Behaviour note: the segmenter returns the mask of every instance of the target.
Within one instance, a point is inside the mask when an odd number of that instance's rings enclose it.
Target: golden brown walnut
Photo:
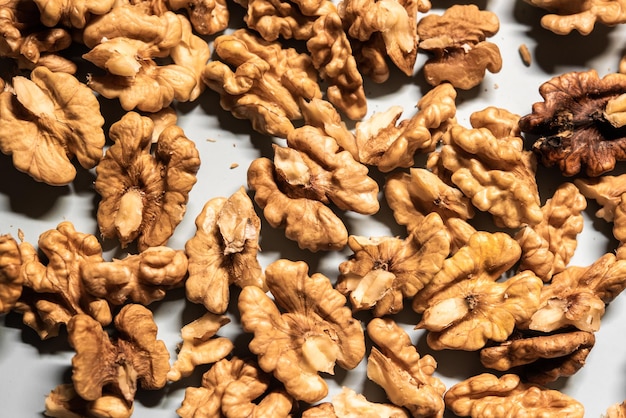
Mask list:
[[[186,209],[189,193],[196,181],[196,176],[200,163],[199,154],[193,141],[187,139],[181,128],[175,125],[167,127],[160,135],[153,154],[151,153],[154,124],[150,118],[144,117],[134,112],[129,112],[111,126],[109,134],[114,143],[108,150],[96,169],[97,176],[95,184],[95,188],[102,198],[98,206],[97,220],[101,234],[107,238],[118,238],[123,247],[136,240],[140,251],[165,244],[181,221]]]
[[[194,30],[201,35],[210,35],[222,31],[227,28],[230,15],[226,0],[195,0],[191,1],[185,0],[165,0],[169,9],[175,11],[185,9]]]
[[[625,418],[626,416],[626,401],[623,402],[614,404],[607,408],[606,412],[603,418]]]
[[[353,311],[372,309],[374,316],[379,317],[400,312],[403,308],[403,299],[412,297],[428,283],[441,268],[450,251],[450,239],[438,214],[432,213],[425,217],[422,223],[405,239],[389,237],[369,238],[358,236],[349,236],[348,244],[354,255],[339,266],[340,275],[335,288],[349,297]]]
[[[185,68],[192,71],[195,81],[195,85],[189,94],[188,101],[194,101],[202,94],[206,87],[203,81],[202,76],[205,67],[211,56],[211,52],[207,41],[193,33],[192,27],[188,19],[184,15],[176,15],[181,23],[182,32],[180,42],[170,49],[170,56],[174,64]],[[187,1],[183,2],[180,3],[189,4]]]
[[[182,286],[187,274],[188,259],[183,250],[176,250],[163,246],[148,248],[138,254],[128,256],[122,259],[115,259],[109,262],[105,261],[81,264],[80,269],[82,284],[88,293],[96,297],[108,300],[112,305],[122,305],[128,301],[146,305],[164,298],[168,290]]]
[[[584,414],[584,407],[578,401],[555,390],[549,389],[533,384],[522,383],[516,374],[506,374],[500,377],[487,373],[483,373],[456,384],[449,389],[444,398],[448,409],[457,415],[478,418],[493,418],[505,416],[546,416],[558,418],[582,418]]]
[[[500,72],[502,65],[502,59],[498,46],[485,40],[493,36],[499,31],[499,19],[494,12],[480,10],[476,5],[469,5],[454,5],[450,7],[441,15],[431,14],[420,19],[417,25],[417,31],[419,39],[419,48],[432,55],[424,65],[424,75],[428,84],[437,85],[443,82],[450,82],[456,88],[468,90],[480,84],[484,77],[487,70],[493,73]]]
[[[620,259],[624,259],[624,243],[626,243],[626,195],[622,195],[619,205],[616,207],[615,212],[613,227],[613,235],[615,239],[620,242],[616,251],[616,256]]]
[[[346,298],[333,287],[329,279],[318,272],[308,277],[308,265],[302,261],[295,262],[279,259],[266,267],[266,283],[273,296],[273,300],[256,286],[246,286],[240,294],[238,303],[243,331],[255,333],[249,345],[250,351],[258,356],[259,365],[266,373],[271,373],[284,384],[287,392],[296,399],[311,403],[317,402],[328,394],[328,386],[318,372],[333,374],[336,364],[345,369],[354,369],[365,355],[364,333],[360,322],[354,318],[346,304]]]
[[[13,165],[19,170],[28,174],[36,180],[52,185],[64,185],[73,181],[76,175],[76,169],[72,161],[74,157],[84,169],[93,168],[102,157],[105,140],[103,129],[104,119],[101,114],[99,102],[91,90],[70,74],[62,73],[54,73],[44,67],[38,67],[31,72],[30,79],[20,76],[14,77],[12,83],[13,89],[0,92],[0,151],[13,157]]]
[[[456,90],[448,83],[444,83],[427,92],[417,103],[417,113],[410,118],[397,122],[402,113],[402,106],[393,106],[383,113],[376,113],[370,118],[356,124],[356,141],[358,149],[359,161],[365,164],[377,166],[382,172],[388,172],[399,167],[410,167],[415,164],[414,154],[434,151],[440,136],[432,134],[444,126],[456,115]]]
[[[356,393],[354,390],[343,386],[341,391],[333,396],[330,402],[326,402],[307,409],[302,413],[302,418],[348,418],[356,416],[366,418],[410,418],[405,410],[397,406],[389,404],[369,402],[364,395]]]
[[[342,0],[338,5],[338,11],[349,36],[362,42],[369,41],[375,34],[379,35],[385,47],[386,53],[394,64],[407,76],[412,76],[417,56],[417,15],[419,3],[417,0],[382,0],[378,1],[366,0]]]
[[[571,331],[567,332],[544,335],[526,335],[522,332],[514,333],[510,339],[498,345],[484,348],[480,350],[480,360],[483,366],[500,371],[505,371],[516,368],[519,375],[524,376],[525,380],[537,384],[546,384],[554,381],[563,376],[570,376],[574,374],[584,366],[587,357],[595,343],[594,333],[582,331]]]
[[[535,178],[536,163],[532,152],[524,150],[523,139],[518,136],[501,136],[484,127],[468,129],[459,125],[453,125],[443,136],[439,159],[442,166],[451,173],[450,179],[472,202],[477,209],[491,213],[497,227],[518,228],[523,224],[534,225],[542,221],[543,217],[537,185]]]
[[[184,377],[188,376],[195,370],[196,366],[210,364],[214,363],[226,357],[233,349],[234,345],[228,338],[222,337],[215,337],[219,329],[231,321],[228,317],[207,312],[199,318],[181,328],[182,342],[178,349],[177,357],[167,375],[168,381],[177,381]]]
[[[430,298],[421,320],[416,327],[428,330],[427,339],[428,345],[435,350],[448,349],[457,349],[471,351],[482,348],[490,341],[501,342],[506,340],[518,325],[526,323],[537,309],[543,284],[542,280],[528,270],[520,273],[502,282],[495,282],[487,275],[471,277],[456,283],[437,293]]]
[[[229,285],[234,284],[241,288],[251,284],[266,290],[262,269],[257,257],[258,252],[261,222],[254,209],[252,202],[243,187],[228,198],[213,198],[207,202],[196,219],[196,234],[185,244],[185,251],[189,259],[189,276],[185,283],[187,299],[194,303],[202,303],[207,310],[220,315],[226,311],[230,298]]]
[[[17,241],[9,234],[0,235],[0,314],[6,314],[14,308],[22,292],[23,281],[23,277],[20,273],[22,263],[22,259]]]
[[[565,35],[574,30],[578,31],[581,35],[587,35],[592,32],[596,23],[600,23],[607,26],[614,26],[626,22],[626,2],[623,0],[590,0],[573,2],[565,0],[526,0],[524,2],[551,12],[541,17],[541,26],[546,29],[560,35]]]
[[[40,12],[40,19],[43,24],[49,27],[53,27],[59,25],[70,28],[82,29],[90,19],[92,15],[102,15],[110,11],[115,4],[115,0],[87,0],[78,2],[70,0],[58,0],[54,1],[42,0],[33,0]]]
[[[544,101],[533,104],[531,113],[519,119],[522,132],[539,137],[531,147],[545,166],[557,166],[565,176],[571,176],[583,171],[589,176],[595,177],[613,169],[617,161],[625,160],[624,144],[626,140],[621,129],[626,123],[624,116],[623,94],[626,87],[626,74],[612,73],[600,78],[595,69],[582,72],[570,72],[554,77],[540,86],[539,91]]]
[[[626,286],[625,274],[626,268],[626,260],[618,259],[615,254],[607,253],[588,267],[571,266],[554,276],[551,282],[542,289],[539,308],[532,316],[528,326],[532,330],[548,332],[572,326],[584,331],[593,332],[599,330],[601,319],[605,311],[605,305],[611,302]]]
[[[367,106],[362,77],[358,70],[349,40],[343,29],[342,21],[336,11],[330,11],[317,19],[313,26],[313,36],[305,43],[311,56],[314,67],[318,70],[321,77],[328,86],[326,92],[327,100],[335,106],[350,119],[355,120],[363,119],[367,112]]]
[[[245,417],[268,417],[285,418],[290,417],[293,400],[281,390],[269,388],[270,375],[265,374],[253,361],[234,358],[218,360],[203,376],[201,387],[188,387],[185,391],[185,396],[181,406],[176,411],[181,418],[204,417],[224,417],[228,418]]]
[[[368,176],[368,168],[354,159],[351,153],[342,149],[334,138],[327,136],[323,130],[309,125],[292,130],[287,139],[287,147],[273,145],[275,156],[273,162],[265,158],[254,160],[248,170],[248,186],[255,192],[254,199],[261,208],[268,223],[274,227],[284,227],[288,238],[297,241],[300,248],[306,248],[312,251],[342,249],[347,243],[347,231],[341,220],[327,205],[331,202],[340,209],[352,211],[362,214],[373,214],[379,210],[378,193],[379,189],[377,182]]]
[[[618,175],[614,176],[608,175],[591,178],[578,178],[574,179],[574,184],[578,187],[580,191],[586,198],[595,200],[600,207],[595,214],[598,218],[603,219],[608,222],[613,222],[616,209],[620,204],[622,196],[626,191],[626,175]]]
[[[445,260],[442,268],[424,288],[416,294],[413,300],[413,309],[420,314],[425,310],[433,296],[457,283],[461,283],[469,278],[483,278],[488,281],[493,282],[499,279],[502,274],[510,269],[519,259],[521,252],[519,244],[507,234],[502,232],[491,233],[484,231],[477,231],[469,237],[469,241],[454,254]]]
[[[23,313],[23,322],[35,330],[43,340],[57,335],[62,324],[67,324],[70,318],[78,314],[86,314],[102,325],[108,325],[112,319],[112,314],[107,300],[90,295],[84,287],[80,275],[80,266],[85,263],[94,263],[103,262],[102,249],[96,237],[90,234],[77,232],[68,220],[57,225],[56,229],[47,230],[39,236],[38,247],[43,255],[40,259],[37,249],[27,242],[20,243],[20,253],[22,260],[21,274],[24,287],[22,296],[16,306],[16,311]]]
[[[525,225],[516,233],[515,237],[522,249],[522,254],[518,271],[531,270],[545,282],[549,281],[553,275],[564,270],[573,256],[577,246],[577,236],[583,229],[583,218],[582,213],[588,205],[585,198],[574,184],[566,182],[559,186],[552,197],[541,207],[544,217],[541,222],[533,226]]]
[[[451,238],[451,252],[455,252],[460,248],[466,245],[471,235],[476,231],[467,221],[474,216],[474,209],[469,199],[458,189],[447,184],[431,171],[420,168],[411,168],[408,173],[399,172],[390,174],[385,181],[384,193],[386,200],[393,212],[394,218],[400,225],[405,225],[409,233],[418,227],[429,213],[434,212],[438,213],[442,219],[445,227]]]
[[[49,393],[45,401],[45,410],[44,415],[49,417],[64,418],[131,418],[134,408],[132,403],[128,404],[126,400],[122,399],[120,395],[109,393],[103,394],[103,396],[93,401],[87,401],[81,398],[76,392],[72,384],[60,384]]]
[[[215,51],[219,59],[209,61],[202,73],[202,79],[207,86],[219,94],[221,106],[239,119],[247,119],[251,121],[253,129],[261,133],[285,138],[293,129],[292,121],[301,119],[302,115],[298,103],[300,98],[309,99],[322,97],[317,80],[317,75],[310,56],[298,53],[294,48],[283,48],[279,42],[268,42],[244,29],[239,29],[231,34],[218,36],[214,44]]]
[[[99,323],[87,315],[81,314],[74,316],[67,325],[69,341],[76,353],[72,359],[72,381],[79,396],[89,402],[101,398],[105,389],[120,394],[128,404],[132,404],[139,384],[143,389],[154,390],[163,388],[167,381],[166,376],[170,368],[168,351],[164,342],[157,339],[157,328],[150,310],[140,304],[128,304],[123,306],[115,317],[114,322],[117,333],[112,339]]]
[[[396,323],[390,319],[374,318],[367,324],[367,333],[375,344],[368,358],[367,369],[367,376],[383,388],[392,403],[407,409],[413,417],[436,418],[443,418],[444,408],[443,396],[446,389],[444,383],[433,375],[437,365],[435,359],[429,355],[421,357],[412,343],[408,334]]]

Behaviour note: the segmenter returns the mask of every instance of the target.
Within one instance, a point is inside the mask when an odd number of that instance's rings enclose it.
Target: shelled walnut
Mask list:
[[[565,35],[574,30],[578,31],[581,35],[587,35],[592,32],[596,23],[600,23],[609,26],[614,26],[626,22],[626,8],[622,0],[589,0],[581,2],[570,2],[566,0],[523,0],[528,4],[549,11],[541,19],[541,26],[559,35]]]
[[[9,234],[4,234],[0,236],[0,315],[5,314],[12,310],[15,306],[22,292],[23,281],[23,277],[20,273],[22,263],[22,259],[17,241]]]
[[[302,418],[350,418],[356,416],[366,418],[410,418],[405,410],[397,406],[390,404],[370,402],[361,394],[356,393],[355,391],[344,386],[341,391],[333,396],[330,402],[325,402],[307,409],[302,414]]]
[[[44,415],[48,417],[65,418],[100,418],[104,417],[113,418],[130,418],[134,410],[134,403],[128,403],[119,394],[109,393],[105,393],[96,400],[88,401],[80,397],[72,384],[67,383],[65,384],[60,384],[51,391],[46,398]]]

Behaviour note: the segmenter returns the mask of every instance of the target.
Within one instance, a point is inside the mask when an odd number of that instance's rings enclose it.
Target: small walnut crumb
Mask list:
[[[523,63],[527,67],[531,65],[532,61],[532,57],[527,45],[522,43],[519,47],[518,50]]]
[[[230,167],[228,168],[233,169],[234,169],[238,167],[240,165],[237,163],[231,163]]]

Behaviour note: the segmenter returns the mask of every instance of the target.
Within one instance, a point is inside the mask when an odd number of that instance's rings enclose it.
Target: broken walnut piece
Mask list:
[[[570,72],[554,77],[540,86],[539,91],[544,101],[533,104],[531,113],[521,118],[519,123],[523,133],[538,136],[532,147],[542,163],[547,166],[557,166],[565,176],[572,176],[583,171],[592,178],[614,169],[616,161],[625,160],[624,144],[626,140],[622,129],[626,121],[618,115],[623,114],[622,96],[626,87],[626,74],[612,73],[600,78],[595,70],[580,72]]]
[[[170,368],[168,351],[164,342],[157,339],[157,328],[150,310],[140,304],[128,304],[123,306],[115,317],[114,322],[117,333],[110,337],[99,323],[87,315],[81,314],[74,316],[67,325],[69,342],[76,352],[72,360],[72,381],[79,396],[89,402],[102,397],[104,390],[110,390],[121,395],[127,403],[132,404],[139,384],[144,389],[154,390],[163,388],[167,382],[167,374]]]
[[[261,370],[254,361],[234,356],[230,359],[222,359],[213,364],[209,370],[203,374],[201,387],[187,387],[182,404],[176,411],[181,418],[189,418],[202,416],[231,418],[244,417],[266,417],[287,418],[292,416],[293,399],[279,388],[270,388],[270,376]]]
[[[349,388],[344,386],[341,391],[333,396],[330,402],[324,402],[307,409],[302,414],[302,418],[348,418],[357,416],[364,418],[410,418],[409,414],[402,408],[391,404],[370,402],[362,395]]]
[[[44,257],[39,256],[38,250],[28,242],[21,242],[20,247],[22,262],[20,273],[24,286],[22,294],[15,307],[16,312],[23,314],[23,322],[37,332],[42,340],[58,335],[61,325],[66,324],[74,315],[83,314],[89,316],[102,325],[108,325],[112,319],[112,313],[107,301],[89,294],[82,281],[80,274],[80,266],[85,263],[98,263],[103,261],[101,244],[94,235],[78,232],[68,220],[57,225],[56,229],[47,230],[40,235],[38,241],[38,248]]]
[[[577,236],[583,229],[584,220],[582,213],[588,205],[585,198],[573,183],[565,182],[558,187],[554,194],[542,207],[544,218],[541,222],[533,226],[527,225],[522,226],[514,236],[522,248],[522,254],[518,271],[531,270],[545,282],[549,282],[553,275],[564,270],[573,256],[577,245]]]
[[[250,351],[258,356],[259,365],[265,372],[270,373],[285,385],[287,393],[296,399],[311,403],[319,401],[328,394],[328,385],[318,373],[322,372],[332,374],[336,364],[348,370],[357,366],[365,354],[364,334],[360,322],[354,318],[346,304],[346,298],[334,288],[328,278],[318,272],[308,277],[308,267],[306,263],[279,259],[266,267],[266,283],[272,295],[272,299],[256,286],[246,286],[240,293],[238,303],[243,330],[255,334],[249,345]]]
[[[428,346],[435,350],[454,349],[472,351],[482,348],[490,341],[503,342],[512,334],[516,326],[526,323],[537,308],[539,304],[543,281],[528,269],[502,282],[496,282],[487,275],[471,276],[455,283],[433,295],[429,300],[421,320],[415,327],[428,330],[427,340]]]
[[[367,377],[382,387],[385,391],[389,400],[395,405],[406,408],[413,417],[443,417],[444,407],[443,396],[446,389],[444,383],[434,375],[437,365],[435,359],[431,355],[420,356],[407,333],[396,323],[390,319],[373,318],[367,325],[367,334],[373,341],[375,345],[371,350],[367,364]]]
[[[612,405],[607,408],[606,413],[602,416],[605,418],[625,418],[626,416],[626,401],[625,401],[621,403],[617,403]]]
[[[309,100],[316,97],[320,99],[321,93],[317,80],[317,73],[309,55],[298,53],[294,48],[285,48],[278,42],[268,42],[248,30],[240,29],[232,33],[218,36],[214,45],[218,58],[208,62],[202,73],[202,79],[206,85],[220,95],[220,105],[239,119],[247,119],[251,121],[253,129],[263,134],[285,138],[294,128],[292,121],[303,118],[298,103],[300,97]]]
[[[582,35],[589,35],[593,30],[597,22],[608,26],[614,26],[626,22],[626,8],[622,0],[589,0],[581,2],[570,2],[566,0],[525,0],[525,2],[539,8],[546,10],[551,13],[543,15],[540,22],[542,27],[559,35],[565,35],[574,30],[578,31]]]
[[[230,298],[230,285],[234,284],[241,288],[251,284],[267,291],[262,270],[258,257],[261,221],[255,212],[252,202],[242,187],[228,198],[213,198],[207,202],[196,219],[196,234],[185,244],[185,251],[189,259],[189,275],[185,283],[187,299],[194,303],[202,303],[208,311],[218,314],[226,312]]]
[[[155,301],[162,300],[166,295],[168,290],[182,286],[187,274],[188,259],[182,250],[176,250],[163,246],[147,248],[138,254],[129,255],[121,259],[113,259],[110,263],[106,261],[80,264],[80,272],[82,283],[87,292],[96,297],[108,300],[112,305],[122,305],[128,301],[148,305]]]
[[[403,308],[403,300],[412,297],[428,283],[441,268],[450,251],[450,239],[444,228],[442,220],[438,214],[432,213],[425,217],[422,223],[405,239],[390,237],[369,238],[358,236],[349,236],[348,244],[354,255],[339,265],[340,274],[335,288],[348,297],[354,311],[369,309],[373,310],[373,315],[377,317],[400,312]]]
[[[176,360],[172,365],[167,375],[168,381],[177,381],[184,377],[189,376],[195,369],[199,365],[212,364],[226,357],[233,350],[234,345],[228,338],[220,337],[215,337],[219,329],[231,321],[226,315],[219,315],[208,312],[181,328],[182,343],[178,349]]]
[[[605,305],[609,303],[622,292],[626,286],[625,274],[626,268],[626,260],[618,259],[614,253],[607,253],[590,265],[585,267],[577,266],[570,266],[553,277],[550,283],[543,287],[539,307],[533,314],[528,325],[528,329],[544,332],[549,332],[572,326],[584,331],[595,332],[600,328],[601,319],[605,312]]]
[[[415,164],[414,157],[415,153],[424,153],[434,151],[441,136],[434,134],[440,129],[447,125],[456,113],[456,90],[448,83],[443,83],[427,92],[417,103],[417,113],[410,118],[398,122],[403,110],[400,106],[392,106],[387,111],[380,113],[375,113],[368,119],[357,123],[355,133],[359,161],[368,165],[374,165],[384,172],[389,172],[399,167],[410,167]]]
[[[0,315],[5,314],[12,310],[15,306],[22,292],[23,278],[20,273],[22,262],[19,246],[16,240],[9,234],[0,235]]]
[[[483,366],[500,371],[516,370],[517,374],[524,377],[527,381],[538,384],[546,384],[554,381],[563,376],[571,376],[583,367],[587,356],[595,344],[595,337],[592,332],[580,331],[575,330],[563,332],[537,335],[522,331],[514,332],[508,340],[497,345],[485,347],[480,350],[480,361]]]
[[[196,181],[196,176],[200,163],[199,155],[194,143],[186,137],[182,129],[175,125],[170,126],[163,130],[152,153],[152,135],[154,124],[151,119],[130,111],[110,127],[110,137],[114,143],[108,150],[96,169],[95,188],[102,198],[98,206],[97,218],[100,231],[105,238],[118,238],[123,247],[136,240],[140,251],[165,244],[171,236],[184,215],[189,193]]]
[[[500,23],[497,15],[492,12],[479,10],[477,5],[454,5],[450,7],[441,15],[432,14],[421,18],[416,26],[419,39],[418,47],[432,55],[424,65],[424,75],[428,84],[437,85],[443,82],[450,82],[456,88],[468,90],[480,84],[484,77],[487,70],[493,73],[500,72],[502,65],[502,59],[498,46],[485,40],[498,32]]]
[[[103,129],[104,119],[101,114],[99,102],[91,90],[72,75],[64,73],[55,73],[44,67],[38,67],[31,72],[30,79],[22,76],[15,76],[12,81],[12,89],[0,92],[0,113],[4,127],[0,131],[0,151],[12,157],[15,168],[26,173],[38,181],[53,185],[64,185],[73,181],[76,175],[76,169],[71,160],[75,158],[85,170],[93,168],[102,157],[105,140]]]
[[[48,417],[65,418],[130,418],[134,410],[133,402],[129,403],[118,394],[110,393],[104,393],[100,398],[90,401],[85,400],[80,397],[72,384],[60,384],[51,391],[46,398],[44,415]]]
[[[544,388],[540,386],[521,382],[519,376],[512,374],[506,374],[500,377],[487,373],[483,373],[467,379],[452,386],[446,393],[444,398],[447,408],[458,416],[463,416],[475,418],[493,418],[503,416],[521,416],[525,414],[536,414],[559,418],[584,418],[584,407],[576,400],[556,390]]]

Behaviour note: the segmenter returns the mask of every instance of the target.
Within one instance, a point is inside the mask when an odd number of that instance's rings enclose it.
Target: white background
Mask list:
[[[504,66],[499,74],[487,74],[482,85],[467,92],[458,92],[458,122],[468,127],[470,113],[491,105],[505,108],[520,115],[529,114],[532,103],[541,100],[537,90],[540,84],[566,71],[595,68],[601,75],[616,71],[626,37],[626,27],[608,28],[599,25],[588,37],[573,33],[567,36],[555,35],[540,27],[539,21],[543,12],[520,1],[491,0],[477,2],[480,8],[496,12],[501,23],[500,31],[490,40],[500,46]],[[172,248],[181,249],[195,231],[194,220],[206,201],[214,197],[229,196],[246,183],[246,172],[249,162],[260,156],[271,156],[271,139],[253,132],[248,122],[235,119],[219,107],[217,95],[208,89],[198,101],[177,106],[179,124],[198,147],[202,161],[197,183],[191,193],[187,214],[169,243]],[[35,332],[21,324],[21,317],[13,313],[0,318],[0,417],[41,417],[45,396],[58,384],[70,381],[72,349],[62,337],[41,342]],[[25,240],[36,245],[38,235],[65,220],[72,221],[78,231],[98,234],[95,219],[97,196],[93,189],[94,174],[80,169],[76,181],[65,187],[46,186],[15,170],[9,157],[0,154],[0,233],[17,237],[18,229],[24,231]],[[571,378],[561,379],[552,385],[583,403],[588,417],[599,417],[609,405],[626,400],[626,339],[624,331],[626,303],[620,295],[608,308],[585,367]],[[413,107],[427,89],[420,69],[425,57],[420,55],[413,78],[394,72],[389,81],[382,85],[376,85],[366,80],[369,113],[386,110],[390,105],[403,104],[407,118],[413,115]],[[336,278],[338,265],[349,253],[313,254],[300,250],[279,231],[271,229],[264,221],[262,228],[261,259],[263,266],[279,258],[304,259],[310,262],[310,272],[322,272],[332,279]],[[411,330],[419,318],[407,311],[398,318],[410,333],[421,354],[432,354],[439,363],[437,374],[448,387],[480,371],[477,353],[450,351],[434,352],[427,347],[422,334]],[[172,291],[166,300],[151,305],[159,328],[159,338],[165,340],[173,358],[181,326],[201,315],[203,309],[184,301],[184,291]],[[135,405],[135,417],[173,417],[183,398],[185,386],[198,386],[202,368],[191,377],[155,392],[139,391]],[[594,218],[595,204],[590,202],[584,229],[572,264],[586,266],[616,246],[605,223]],[[350,233],[362,235],[403,235],[404,229],[395,225],[390,211],[383,205],[380,213],[371,217],[348,215]],[[338,369],[335,376],[327,376],[333,393],[344,384],[366,394],[371,400],[384,401],[384,393],[365,377],[364,360],[355,370],[348,372]],[[243,353],[249,336],[242,334],[234,316],[234,321],[220,331],[220,335],[231,336],[239,347],[235,351]],[[555,187],[554,171],[540,169],[538,178],[544,200]],[[103,110],[109,125],[122,115],[115,101],[103,101]],[[524,42],[534,57],[531,66],[526,68],[519,57],[518,48]],[[455,2],[435,0],[433,12],[438,13]],[[241,22],[240,6],[231,4],[233,22]],[[105,247],[105,257],[125,255],[114,248]]]

